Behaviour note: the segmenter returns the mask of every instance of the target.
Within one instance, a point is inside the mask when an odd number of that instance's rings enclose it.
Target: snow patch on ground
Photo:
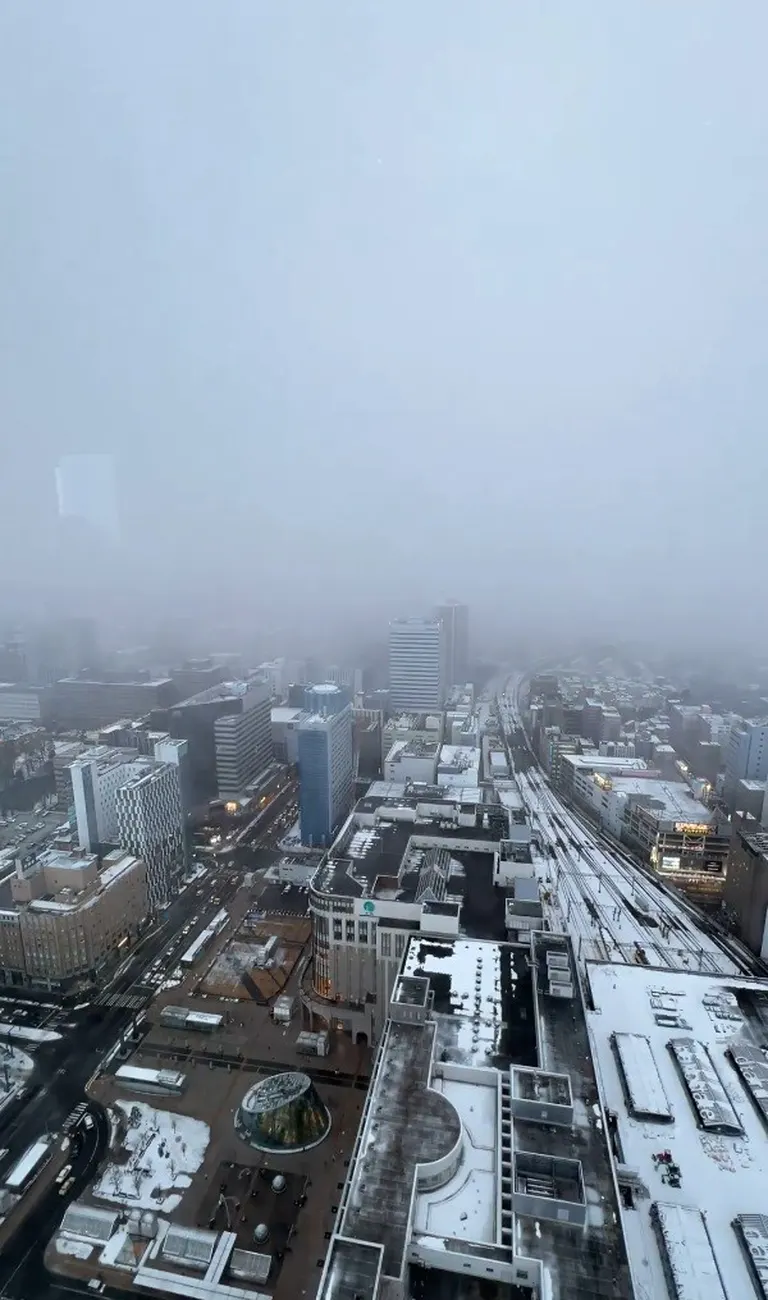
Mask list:
[[[59,1236],[56,1240],[56,1249],[58,1253],[71,1256],[83,1260],[87,1260],[90,1256],[93,1249],[93,1245],[81,1240],[68,1237]]]
[[[6,1043],[0,1043],[0,1102],[7,1095],[23,1084],[32,1072],[34,1068],[34,1063],[31,1057],[23,1051]]]
[[[127,1127],[122,1142],[130,1156],[125,1164],[109,1163],[94,1187],[94,1195],[99,1199],[133,1208],[147,1209],[169,1213],[176,1209],[182,1198],[181,1193],[191,1185],[191,1175],[197,1172],[203,1161],[210,1137],[209,1126],[201,1120],[158,1110],[144,1103],[117,1101],[114,1106],[121,1124]]]
[[[6,1023],[0,1023],[0,1037],[7,1037],[39,1043],[58,1041],[62,1036],[57,1032],[29,1027],[14,1026]]]

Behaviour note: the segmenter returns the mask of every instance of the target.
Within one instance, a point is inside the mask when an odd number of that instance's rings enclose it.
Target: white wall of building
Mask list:
[[[404,783],[412,781],[434,785],[437,765],[437,748],[430,754],[420,755],[409,751],[407,742],[398,741],[393,745],[386,758],[384,765],[384,779],[391,782]]]
[[[447,649],[444,625],[439,619],[413,619],[394,620],[389,626],[389,666],[390,700],[392,709],[428,710],[441,708],[445,698],[447,683]]]

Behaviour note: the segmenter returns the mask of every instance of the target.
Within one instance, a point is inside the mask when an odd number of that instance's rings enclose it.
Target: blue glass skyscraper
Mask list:
[[[305,696],[306,716],[301,719],[298,732],[299,802],[301,839],[304,844],[323,847],[329,844],[343,819],[351,809],[354,796],[353,714],[348,692],[332,683],[308,687]]]

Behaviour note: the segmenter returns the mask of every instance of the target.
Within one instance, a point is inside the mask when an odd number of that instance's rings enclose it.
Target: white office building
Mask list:
[[[348,701],[348,693],[329,682],[308,688],[306,694],[307,711],[300,720],[298,738],[298,759],[300,783],[300,816],[301,838],[303,844],[317,847],[329,845],[337,828],[351,808],[354,795],[354,757],[352,708]]]
[[[150,909],[154,910],[168,900],[175,890],[184,861],[184,825],[179,767],[175,765],[146,759],[135,766],[144,769],[135,773],[115,792],[115,808],[118,844],[144,861],[147,869],[147,885]]]
[[[101,745],[87,750],[70,766],[79,845],[81,849],[96,853],[100,845],[117,843],[117,825],[115,799],[117,790],[131,775],[132,768],[139,760],[138,751]]]
[[[732,727],[725,755],[725,772],[723,786],[723,792],[726,803],[732,812],[735,808],[739,782],[746,780],[764,782],[768,777],[768,719],[741,721]]]
[[[214,729],[217,787],[221,798],[240,795],[270,763],[272,757],[271,690],[267,683],[242,683],[240,712],[224,714],[215,720]]]
[[[469,630],[469,611],[466,605],[456,601],[449,601],[437,608],[436,615],[444,624],[446,643],[446,663],[447,681],[450,686],[466,685],[468,672]]]
[[[153,909],[168,899],[183,868],[185,820],[182,789],[182,775],[178,742],[167,741],[168,749],[164,750],[162,741],[157,748],[171,757],[171,761],[140,755],[136,750],[98,746],[88,750],[70,766],[79,847],[94,853],[109,845],[118,845],[146,862],[149,900]]]
[[[447,645],[445,627],[441,619],[410,618],[391,621],[389,628],[389,661],[390,703],[393,710],[425,710],[440,709],[444,702],[447,684]]]

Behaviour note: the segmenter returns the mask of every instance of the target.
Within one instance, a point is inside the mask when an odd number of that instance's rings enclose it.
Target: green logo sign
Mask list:
[[[362,910],[365,914],[369,915],[373,914],[375,910],[375,904],[371,901],[365,901],[362,906]]]

